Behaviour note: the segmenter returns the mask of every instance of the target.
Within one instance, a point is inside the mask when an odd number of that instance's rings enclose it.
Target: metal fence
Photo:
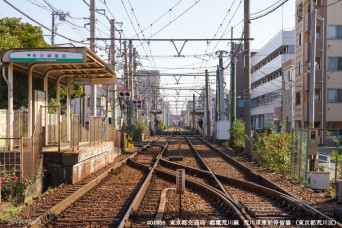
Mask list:
[[[331,179],[337,180],[338,178],[341,174],[341,170],[339,170],[338,166],[342,161],[338,160],[339,159],[331,155],[335,152],[336,152],[340,154],[342,153],[342,129],[319,129],[318,136],[319,134],[318,151],[318,166],[325,171],[332,173],[330,175]]]
[[[22,159],[21,159],[23,155],[22,142],[22,138],[0,138],[1,141],[4,141],[4,144],[9,143],[13,145],[17,145],[19,146],[15,146],[10,150],[5,149],[0,151],[0,172],[12,172],[14,171],[19,172],[18,175],[23,172]],[[10,148],[9,146],[8,149]]]
[[[102,119],[103,118],[99,117],[92,116],[91,118],[90,116],[89,127],[89,136],[90,134],[89,142],[89,146],[92,146],[100,144],[101,141],[102,143],[103,138],[102,123]]]
[[[342,161],[340,161],[331,155],[335,151],[341,154],[342,152],[341,141],[342,143],[342,130],[336,129],[319,129],[318,134],[317,157],[315,166],[317,170],[328,172],[330,172],[330,180],[335,180],[339,179],[341,170],[337,167]],[[309,165],[308,150],[309,152],[309,130],[305,129],[301,129],[297,130],[292,130],[292,142],[290,158],[290,174],[291,178],[303,183],[306,183],[308,177]]]
[[[81,129],[79,121],[80,119],[78,115],[72,115],[71,120],[71,136],[70,147],[74,152],[75,148],[79,149],[79,148]]]
[[[298,129],[300,130],[293,130],[292,132],[292,136],[290,160],[290,177],[295,180],[299,182],[305,183],[307,179],[308,161],[308,130],[302,129]]]

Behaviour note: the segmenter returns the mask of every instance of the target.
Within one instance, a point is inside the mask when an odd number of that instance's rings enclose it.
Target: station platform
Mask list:
[[[60,185],[61,183],[68,184],[74,184],[78,182],[83,178],[100,169],[108,164],[113,162],[114,160],[121,152],[120,148],[116,147],[113,142],[103,142],[94,146],[89,146],[89,142],[81,142],[78,150],[72,151],[68,143],[62,144],[58,153],[58,146],[53,146],[43,147],[42,152],[43,156],[44,184],[45,187],[54,187]]]

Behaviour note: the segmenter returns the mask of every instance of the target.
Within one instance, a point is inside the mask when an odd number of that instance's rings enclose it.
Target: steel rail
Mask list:
[[[255,178],[262,184],[267,186],[264,186],[232,178],[222,175],[216,174],[219,178],[224,179],[231,181],[235,181],[237,183],[248,185],[251,187],[259,188],[259,189],[263,188],[265,192],[268,192],[274,194],[279,194],[277,195],[283,194],[282,197],[287,196],[287,200],[289,203],[294,202],[298,205],[300,209],[303,209],[306,213],[310,214],[314,218],[320,218],[324,220],[334,220],[328,216],[315,208],[309,204],[286,191],[277,185],[266,178],[262,175],[255,172],[229,156],[206,141],[201,138],[197,136],[195,137],[200,140],[205,144],[216,152],[218,152],[225,160],[239,168],[243,170],[246,174],[251,175]],[[337,227],[342,227],[341,223],[336,222]]]
[[[214,174],[224,183],[239,186],[243,186],[247,189],[257,191],[269,196],[277,197],[298,208],[304,210],[308,214],[309,214],[314,218],[318,218],[324,220],[334,220],[321,212],[312,206],[302,200],[292,196],[264,186],[254,183],[233,178],[218,174]],[[160,162],[163,166],[174,167],[177,169],[185,169],[187,174],[191,175],[195,173],[196,177],[201,176],[209,178],[212,174],[208,171],[202,170],[195,168],[178,164],[174,162],[169,161],[165,159],[161,159]],[[338,225],[342,226],[339,222]]]
[[[185,181],[186,186],[194,190],[198,190],[198,189],[202,190],[201,192],[209,193],[219,198],[227,207],[224,208],[224,210],[230,210],[236,217],[239,221],[243,223],[243,221],[247,220],[249,218],[246,218],[244,214],[239,207],[238,207],[229,199],[227,197],[223,192],[211,186],[204,183],[202,183],[186,178]],[[153,174],[154,174],[161,177],[161,178],[172,179],[175,183],[176,175],[170,172],[161,170],[157,167],[153,170]],[[130,162],[132,162],[136,164],[136,166],[142,166],[146,168],[149,166],[142,164],[141,164],[131,159],[130,158]],[[200,170],[198,171],[203,171],[203,173],[211,174],[207,171]],[[118,226],[121,227],[125,227],[131,224],[126,224],[123,226]],[[159,162],[166,159],[160,158]],[[250,227],[248,225],[244,227]]]
[[[226,196],[229,199],[234,203],[236,207],[242,208],[242,207],[239,203],[235,201],[231,195],[224,187],[220,181],[216,176],[215,174],[200,155],[193,145],[190,141],[188,137],[185,137],[185,140],[186,138],[188,144],[191,149],[195,154],[196,158],[199,160],[201,165],[205,167],[206,170],[210,172],[212,177],[221,190]]]
[[[64,199],[38,217],[32,220],[30,224],[30,227],[41,227],[53,217],[59,214],[77,200],[86,193],[90,191],[92,189],[111,173],[115,170],[120,167],[128,161],[128,160],[133,158],[137,156],[140,151],[147,149],[145,148],[156,142],[161,136],[159,136],[156,140],[152,141],[138,150],[133,153],[133,154],[121,161],[117,164],[105,171],[100,175],[93,180],[88,183],[77,190],[68,197]]]
[[[118,227],[124,227],[128,226],[129,222],[129,218],[130,214],[138,209],[141,202],[151,182],[151,180],[153,176],[154,171],[156,168],[158,164],[159,159],[161,158],[163,153],[167,150],[167,147],[172,136],[172,134],[171,134],[161,152],[157,155],[156,160],[153,165],[152,168],[147,166],[150,170],[150,171],[144,182],[141,186],[139,190],[126,212],[121,221],[121,222]],[[134,162],[137,163],[131,159],[130,158],[130,162]],[[139,164],[142,166],[146,166],[145,165],[138,163]]]

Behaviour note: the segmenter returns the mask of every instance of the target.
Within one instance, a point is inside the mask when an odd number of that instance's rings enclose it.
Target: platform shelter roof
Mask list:
[[[13,63],[14,69],[25,72],[29,71],[31,67],[33,76],[44,78],[45,74],[48,74],[49,79],[56,80],[61,76],[60,82],[65,84],[71,82],[75,84],[114,84],[116,81],[116,77],[115,73],[111,67],[92,51],[86,47],[51,47],[47,48],[19,48],[9,49],[4,52],[1,58],[2,64],[6,64]]]

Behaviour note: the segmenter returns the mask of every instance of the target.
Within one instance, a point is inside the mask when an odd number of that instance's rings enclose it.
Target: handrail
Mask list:
[[[72,115],[71,120],[71,136],[70,147],[74,152],[75,148],[76,147],[78,151],[79,150],[80,136],[80,129],[79,116],[77,115]]]

